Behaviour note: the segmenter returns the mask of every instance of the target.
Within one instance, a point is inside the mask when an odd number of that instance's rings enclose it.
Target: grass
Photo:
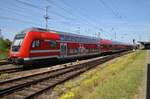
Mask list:
[[[9,41],[5,40],[1,38],[0,39],[0,59],[2,59],[7,58],[9,47]]]
[[[4,80],[8,78],[8,73],[0,73],[0,80]]]
[[[4,59],[7,58],[8,54],[7,52],[4,52],[0,54],[0,59]]]
[[[63,87],[63,91],[60,86],[59,88],[58,85],[55,90],[57,91],[58,89],[61,94],[60,99],[133,99],[134,95],[137,93],[138,87],[140,84],[143,78],[145,70],[146,62],[146,52],[144,51],[139,51],[134,53],[133,53],[114,60],[114,61],[108,63],[103,66],[103,68],[97,68],[89,72],[84,74],[83,78],[81,77],[78,81],[74,81],[66,82]]]

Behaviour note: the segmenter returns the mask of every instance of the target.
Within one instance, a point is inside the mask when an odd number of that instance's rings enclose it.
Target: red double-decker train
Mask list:
[[[24,64],[25,63],[30,63],[42,60],[62,59],[78,58],[86,56],[98,55],[105,52],[115,52],[120,51],[129,50],[133,49],[133,46],[129,44],[119,43],[121,42],[116,42],[109,40],[99,39],[97,38],[80,35],[57,31],[52,30],[48,30],[40,28],[32,28],[24,30],[23,31],[17,34],[16,35],[11,46],[11,48],[9,54],[9,60],[13,62],[14,63]]]

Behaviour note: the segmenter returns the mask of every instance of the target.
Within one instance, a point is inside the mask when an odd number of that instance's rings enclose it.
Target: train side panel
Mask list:
[[[73,34],[66,33],[62,33],[58,31],[57,32],[53,31],[48,31],[43,29],[36,28],[32,29],[31,29],[22,34],[23,33],[17,34],[12,45],[10,51],[9,56],[10,54],[10,59],[14,60],[18,60],[22,62],[22,63],[27,62],[39,61],[44,59],[48,59],[49,60],[54,58],[57,59],[76,58],[85,57],[83,56],[99,55],[100,53],[109,52],[115,52],[119,51],[128,50],[132,49],[134,47],[132,45],[124,44],[119,42],[115,42],[110,40],[104,39],[100,39],[84,36]]]

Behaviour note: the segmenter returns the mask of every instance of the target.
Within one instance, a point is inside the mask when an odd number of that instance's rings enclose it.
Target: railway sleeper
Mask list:
[[[28,84],[33,86],[30,86],[27,88],[30,90],[34,88],[32,87],[34,86],[39,89],[34,92],[33,91],[33,89],[32,91],[33,93],[29,93],[31,94],[24,98],[34,97],[36,94],[40,93],[45,90],[55,86],[56,85],[60,83],[69,79],[70,78],[80,74],[81,73],[97,65],[98,65],[99,61],[98,63],[98,59],[97,61],[92,62],[95,64],[93,64],[90,62],[85,63],[81,64],[79,64],[76,68],[72,68],[67,70],[68,69],[64,70],[61,70],[64,72],[58,72],[60,73],[56,75],[56,73],[54,73],[50,76],[49,77],[49,78],[46,78],[46,77],[41,80],[33,81],[35,82],[33,83]],[[47,84],[46,82],[46,85],[42,85],[42,83],[37,83],[39,82],[41,82],[39,81],[45,82],[45,81],[50,83]],[[106,58],[106,60],[104,61],[114,58],[112,57],[110,58]],[[56,78],[52,79],[49,79],[51,77],[53,76]],[[36,86],[39,86],[40,84],[40,88]],[[86,67],[87,68],[82,68],[82,67]],[[91,66],[88,65],[92,65],[93,66]],[[89,67],[88,67],[86,66],[90,66]],[[82,70],[77,70],[80,69]],[[59,75],[61,76],[56,76]],[[36,84],[34,85],[32,84]],[[77,71],[74,71],[75,70]],[[23,90],[22,91],[23,93]]]

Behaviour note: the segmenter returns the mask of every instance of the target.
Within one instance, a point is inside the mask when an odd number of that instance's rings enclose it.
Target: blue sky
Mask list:
[[[2,29],[2,33],[5,38],[8,38],[12,40],[15,34],[24,29],[31,27],[40,27],[45,28],[45,22],[43,17],[45,13],[45,10],[46,6],[49,6],[48,13],[49,17],[50,17],[48,25],[50,29],[69,32],[96,37],[99,32],[102,38],[110,39],[125,42],[132,42],[132,39],[136,39],[136,41],[142,40],[143,41],[149,41],[150,39],[150,12],[149,14],[150,6],[150,0],[0,0],[0,29]],[[116,33],[116,37],[115,39],[115,35]]]

